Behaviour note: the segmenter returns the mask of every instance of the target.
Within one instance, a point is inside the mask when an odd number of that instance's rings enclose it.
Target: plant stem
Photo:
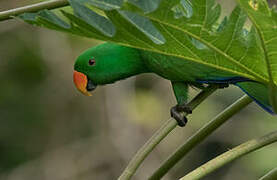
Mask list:
[[[258,180],[276,180],[277,178],[277,168],[276,168],[272,170],[265,175]]]
[[[177,123],[175,119],[170,118],[170,119],[163,124],[154,134],[139,150],[129,163],[119,178],[119,180],[129,180],[135,173],[138,168],[142,163],[143,161],[154,148],[177,126]],[[198,95],[189,102],[188,105],[192,110],[194,109],[200,104],[217,89],[217,86],[212,85],[201,91]],[[185,117],[188,114],[184,114]]]
[[[177,126],[177,122],[174,119],[170,118],[171,119],[167,120],[165,124],[163,124],[161,128],[157,131],[155,133],[141,148],[132,159],[128,165],[119,178],[120,180],[124,180],[131,179],[131,178],[134,174],[139,166],[147,156],[156,146],[159,142],[163,139]]]
[[[69,5],[68,1],[66,0],[49,0],[51,1],[47,1],[35,4],[22,7],[1,12],[0,13],[0,21],[9,20],[7,19],[12,19],[12,17],[19,15],[23,13],[30,12],[36,12],[40,10],[47,9],[51,9],[60,8]]]
[[[254,139],[246,142],[222,154],[211,160],[203,165],[199,167],[182,178],[179,180],[194,180],[202,178],[212,172],[230,162],[242,156],[261,148],[265,146],[273,143],[277,141],[277,131],[275,131],[270,133],[259,138]]]
[[[160,179],[178,162],[191,150],[197,145],[201,142],[212,133],[219,127],[224,123],[231,117],[252,102],[252,99],[250,98],[246,95],[242,97],[218,115],[212,120],[205,125],[200,129],[193,135],[182,145],[166,160],[162,163],[162,164],[153,174],[149,179],[151,180]]]

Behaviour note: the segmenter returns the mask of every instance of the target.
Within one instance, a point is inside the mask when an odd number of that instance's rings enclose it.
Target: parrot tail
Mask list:
[[[274,113],[273,109],[269,101],[269,99],[268,88],[264,85],[260,83],[253,81],[250,80],[246,78],[238,77],[232,77],[228,78],[217,78],[206,80],[197,80],[197,82],[202,83],[222,83],[233,84],[241,89],[259,105],[265,110],[271,114],[274,115],[276,115],[276,113]]]
[[[272,107],[269,101],[268,89],[265,85],[255,82],[247,81],[249,82],[241,82],[235,83],[233,84],[237,86],[241,89],[250,97],[259,105],[265,110],[271,114],[273,115],[277,115],[274,112]]]

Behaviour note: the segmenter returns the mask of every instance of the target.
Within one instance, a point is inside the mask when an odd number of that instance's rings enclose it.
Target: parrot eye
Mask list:
[[[90,66],[96,65],[95,64],[95,59],[93,57],[91,60],[90,58],[88,62]]]

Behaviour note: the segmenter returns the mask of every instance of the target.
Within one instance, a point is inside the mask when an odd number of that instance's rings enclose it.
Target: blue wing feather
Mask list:
[[[246,78],[240,77],[232,77],[228,78],[219,78],[204,80],[197,80],[198,83],[211,84],[211,83],[220,84],[226,83],[229,84],[233,84],[238,87],[244,92],[251,98],[261,107],[266,111],[273,115],[276,115],[276,113],[274,113],[272,106],[271,106],[269,101],[268,90],[266,86],[262,84]]]

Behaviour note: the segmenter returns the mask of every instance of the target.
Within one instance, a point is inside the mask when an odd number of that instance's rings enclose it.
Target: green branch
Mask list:
[[[277,168],[276,168],[272,170],[265,175],[258,180],[276,180],[277,178]]]
[[[182,145],[157,169],[149,179],[151,180],[160,179],[177,163],[191,150],[197,145],[201,142],[212,133],[219,127],[224,123],[231,117],[252,102],[252,99],[250,98],[246,95],[244,95],[244,96],[231,105],[200,129],[192,136]]]
[[[223,166],[228,163],[242,156],[261,148],[265,146],[273,143],[277,141],[277,131],[274,131],[264,136],[246,142],[234,148],[211,160],[203,165],[199,167],[182,178],[179,180],[191,180],[200,179],[212,172]]]
[[[128,165],[119,178],[119,180],[126,180],[131,179],[131,178],[134,174],[140,165],[150,152],[158,145],[160,141],[166,137],[177,125],[177,121],[171,118],[165,122],[159,130],[157,130],[154,134],[141,148],[132,159]]]
[[[19,15],[23,13],[32,12],[37,12],[44,9],[51,9],[60,8],[69,5],[68,1],[66,0],[49,0],[51,1],[47,1],[35,4],[22,7],[5,11],[1,12],[0,13],[0,21],[2,21],[6,20],[11,19],[15,16]]]
[[[177,126],[177,123],[175,119],[170,118],[169,120],[162,125],[160,129],[155,132],[154,134],[141,148],[132,159],[119,178],[121,180],[129,180],[135,173],[138,168],[142,163],[143,161],[154,148]],[[217,89],[217,86],[212,85],[203,90],[193,99],[188,103],[188,105],[192,110],[194,109],[200,104]],[[185,117],[188,114],[184,114]]]

